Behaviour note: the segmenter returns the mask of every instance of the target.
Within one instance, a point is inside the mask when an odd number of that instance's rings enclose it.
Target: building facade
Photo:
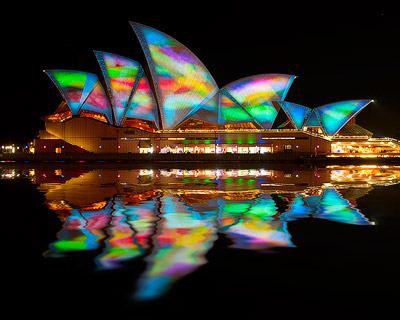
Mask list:
[[[63,101],[53,114],[44,117],[45,127],[34,142],[34,153],[194,153],[250,153],[301,152],[311,154],[349,154],[356,150],[353,141],[372,150],[372,133],[358,126],[354,129],[356,115],[373,100],[352,100],[336,102],[313,108],[286,101],[286,96],[296,76],[283,74],[262,74],[246,77],[219,88],[212,76],[198,58],[183,45],[173,38],[154,28],[131,22],[132,27],[142,47],[147,63],[147,69],[135,60],[110,53],[94,51],[103,77],[86,72],[58,69],[45,71],[62,95]],[[390,145],[395,152],[399,145],[394,139]]]

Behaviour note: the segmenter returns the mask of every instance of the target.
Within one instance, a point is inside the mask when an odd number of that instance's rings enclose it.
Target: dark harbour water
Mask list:
[[[113,317],[157,319],[168,317],[187,319],[220,317],[225,318],[290,318],[304,316],[321,319],[349,315],[356,318],[376,312],[383,319],[397,308],[399,303],[400,166],[347,166],[322,168],[272,164],[212,165],[154,164],[149,166],[114,164],[7,164],[0,165],[0,183],[3,223],[3,240],[6,254],[3,259],[5,303],[16,316],[37,316],[109,319]]]

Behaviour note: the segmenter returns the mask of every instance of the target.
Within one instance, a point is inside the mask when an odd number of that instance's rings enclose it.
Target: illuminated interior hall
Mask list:
[[[297,76],[284,74],[259,74],[249,76],[219,87],[208,70],[196,56],[182,44],[170,36],[154,28],[137,23],[130,22],[143,50],[147,65],[143,65],[130,58],[102,51],[94,51],[99,67],[99,75],[82,71],[59,69],[44,70],[64,98],[53,114],[44,117],[45,129],[40,131],[31,151],[37,153],[169,153],[186,154],[213,153],[262,154],[284,152],[290,153],[323,154],[334,156],[395,156],[400,154],[400,142],[394,139],[373,137],[373,133],[356,124],[356,117],[373,99],[356,99],[332,102],[312,108],[284,100]]]

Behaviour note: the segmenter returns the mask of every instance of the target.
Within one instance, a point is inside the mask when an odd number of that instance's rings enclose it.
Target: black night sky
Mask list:
[[[232,2],[186,2],[170,1],[156,2],[144,1],[141,5],[134,1],[86,2],[65,1],[52,4],[11,4],[8,12],[2,12],[8,18],[7,22],[2,21],[3,39],[3,90],[0,143],[24,143],[32,140],[44,126],[41,117],[52,113],[63,99],[48,77],[43,73],[44,69],[71,69],[95,73],[102,78],[93,50],[105,51],[129,57],[146,65],[146,61],[138,41],[128,21],[142,23],[162,31],[178,40],[196,54],[208,69],[220,87],[246,76],[265,73],[280,73],[297,75],[285,100],[311,107],[342,100],[357,99],[376,99],[375,103],[369,105],[357,116],[357,122],[378,136],[390,136],[400,139],[400,107],[398,100],[400,66],[399,59],[400,20],[396,8],[378,0],[371,4],[362,1],[357,5],[350,1],[344,3],[336,2],[302,2],[294,5],[289,2],[256,1]]]

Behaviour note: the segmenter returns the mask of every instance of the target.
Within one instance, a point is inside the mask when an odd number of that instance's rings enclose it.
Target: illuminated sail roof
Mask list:
[[[137,118],[154,121],[157,128],[159,128],[159,124],[158,109],[149,81],[144,73],[142,73],[137,85],[136,89],[125,112],[125,118],[128,117]]]
[[[297,104],[285,101],[277,101],[277,102],[286,114],[291,122],[294,126],[296,129],[301,130],[303,126],[304,122],[305,119],[312,110],[310,108]]]
[[[162,124],[163,129],[173,129],[192,114],[196,112],[200,107],[208,102],[208,100],[214,96],[218,89],[217,85],[211,75],[206,68],[196,56],[183,45],[173,38],[153,28],[137,23],[132,22],[130,23],[138,38],[143,50],[149,66],[154,86],[156,97],[159,105]]]
[[[232,97],[229,93],[221,89],[220,96],[218,124],[224,125],[229,124],[247,122],[255,122],[254,118]]]
[[[232,100],[232,96],[236,101],[231,101],[240,105],[254,120],[257,123],[264,129],[270,129],[278,113],[277,109],[272,103],[273,100],[284,100],[289,89],[296,76],[281,74],[262,74],[244,78],[231,83],[221,89],[226,98]],[[225,97],[221,101],[225,103]],[[226,120],[222,119],[222,123]]]
[[[131,59],[114,54],[98,51],[94,51],[100,65],[107,87],[113,108],[116,126],[123,125],[125,118],[130,117],[145,119],[154,121],[158,128],[158,112],[156,103],[148,81],[141,64]]]
[[[73,115],[78,115],[81,110],[87,110],[102,113],[107,117],[109,123],[113,123],[112,109],[105,92],[98,78],[95,74],[72,70],[65,70],[58,69],[54,70],[43,70],[49,76],[56,86],[65,100]]]
[[[317,109],[311,109],[311,110],[306,117],[304,121],[304,127],[322,127],[322,125],[319,119],[319,115],[316,110]]]
[[[136,118],[153,121],[158,129],[177,129],[186,119],[193,118],[220,125],[251,122],[264,129],[271,129],[281,107],[295,128],[299,130],[305,127],[321,127],[327,136],[332,136],[338,133],[343,126],[373,100],[353,100],[331,103],[313,109],[283,100],[296,76],[283,74],[262,74],[246,77],[233,82],[220,89],[206,68],[196,56],[183,45],[173,38],[153,28],[138,23],[130,22],[139,40],[148,63],[151,79],[148,79],[141,64],[134,60],[107,52],[95,51],[106,85],[108,96],[96,75],[81,71],[57,69],[45,71],[57,87],[73,115],[82,115],[83,110],[104,114],[110,124],[117,126],[123,126],[127,118]]]
[[[207,103],[203,105],[189,117],[193,118],[206,121],[207,121],[214,124],[218,124],[219,104],[219,93],[216,93],[213,98],[210,99]]]
[[[362,110],[365,106],[369,104],[373,100],[349,100],[347,101],[342,101],[329,104],[321,106],[315,109],[318,113],[324,130],[327,135],[332,136],[336,134],[349,120]]]
[[[129,59],[113,54],[104,52],[94,51],[102,71],[113,108],[116,125],[120,125],[124,115],[126,107],[129,101],[132,92],[134,91],[135,81],[137,77],[138,73],[143,73],[143,69],[139,63],[133,60]]]
[[[77,115],[80,109],[94,85],[97,81],[97,76],[84,72],[72,70],[43,70],[50,78],[56,86],[66,102],[70,109],[73,115]]]

